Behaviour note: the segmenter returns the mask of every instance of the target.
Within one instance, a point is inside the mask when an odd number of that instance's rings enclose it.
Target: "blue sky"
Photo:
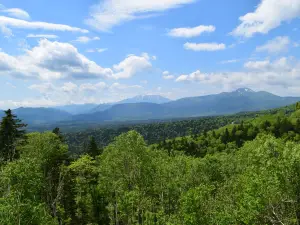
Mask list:
[[[115,101],[141,94],[159,94],[172,99],[230,91],[242,87],[247,87],[257,90],[265,90],[283,96],[300,96],[300,32],[300,0],[246,0],[242,1],[230,0],[125,0],[121,1],[113,0],[61,0],[0,0],[0,80],[1,84],[0,108],[27,106],[49,106],[76,103],[98,103]]]

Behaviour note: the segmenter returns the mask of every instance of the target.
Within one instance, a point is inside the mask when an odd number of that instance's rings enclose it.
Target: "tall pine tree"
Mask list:
[[[24,142],[25,135],[25,131],[24,129],[27,125],[23,123],[22,122],[21,120],[16,117],[18,116],[13,115],[11,110],[10,109],[6,111],[5,110],[5,115],[2,119],[0,126],[0,158],[5,161],[11,161],[17,158],[18,157],[18,153],[16,150],[16,146],[22,142],[23,140]]]
[[[92,135],[92,138],[91,136],[87,147],[87,153],[92,157],[96,157],[100,153],[95,139]]]
[[[52,132],[58,136],[60,140],[60,141],[64,142],[64,138],[60,130],[61,129],[57,127],[55,128],[54,128]]]

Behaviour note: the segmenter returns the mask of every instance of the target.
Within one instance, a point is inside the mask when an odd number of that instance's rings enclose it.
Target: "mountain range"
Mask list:
[[[256,111],[274,108],[288,105],[300,101],[300,97],[282,97],[263,91],[255,92],[248,88],[242,88],[232,92],[225,92],[218,94],[204,96],[183,98],[173,101],[158,95],[139,96],[114,103],[96,105],[92,104],[59,106],[55,108],[19,108],[13,111],[15,114],[29,124],[55,123],[62,121],[70,123],[75,122],[93,122],[98,123],[107,122],[143,120],[156,119],[183,118],[188,117],[207,116],[229,114],[248,111]]]

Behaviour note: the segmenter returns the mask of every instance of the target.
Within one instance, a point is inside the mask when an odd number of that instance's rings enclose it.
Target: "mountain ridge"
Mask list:
[[[242,112],[246,112],[266,110],[293,104],[300,101],[300,97],[281,97],[265,91],[256,91],[246,88],[241,88],[231,92],[224,92],[217,94],[203,96],[189,97],[184,98],[159,104],[150,102],[124,103],[120,102],[113,104],[101,104],[97,106],[98,110],[93,109],[87,113],[75,114],[55,108],[19,108],[12,111],[26,123],[41,124],[50,124],[64,122],[70,124],[80,122],[104,123],[111,122],[144,120],[182,118],[206,116],[224,115]],[[139,100],[145,96],[136,96],[135,100]],[[102,107],[101,111],[98,107]],[[135,98],[131,98],[130,101]]]

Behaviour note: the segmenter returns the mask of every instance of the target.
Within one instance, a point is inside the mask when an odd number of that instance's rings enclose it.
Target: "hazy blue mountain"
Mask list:
[[[292,104],[300,100],[300,97],[282,97],[266,92],[261,91],[259,92],[255,92],[248,88],[242,88],[232,92],[224,92],[219,94],[196,97],[183,98],[175,101],[171,101],[163,104],[147,103],[129,103],[113,105],[108,109],[88,115],[81,115],[71,118],[78,121],[83,120],[102,122],[103,121],[138,120],[172,118],[204,116],[228,114],[247,111],[255,111],[274,108]]]
[[[86,115],[87,114],[77,115],[72,117],[72,120],[81,121],[99,121],[97,122],[106,121],[114,121],[137,120],[144,120],[154,118],[158,118],[165,114],[165,108],[163,105],[152,103],[129,103],[125,104],[119,104],[111,106],[110,108],[104,111],[98,112],[96,112],[92,114]]]
[[[104,111],[112,107],[115,103],[104,103],[106,104],[102,104],[98,105],[90,110],[89,112],[92,113]]]
[[[192,116],[215,115],[226,114],[239,112],[246,111],[254,111],[267,109],[274,108],[287,105],[292,104],[300,100],[300,97],[282,97],[266,92],[261,91],[259,92],[255,92],[248,88],[242,88],[232,92],[224,92],[219,94],[196,97],[185,98],[170,102],[165,104],[166,107],[173,110],[172,116]]]
[[[25,123],[32,124],[51,123],[60,121],[67,120],[71,117],[71,114],[57,109],[49,108],[26,108],[22,107],[13,110],[13,113],[18,116],[18,118],[22,119]]]
[[[171,100],[166,98],[159,95],[137,95],[139,96],[134,96],[136,97],[126,99],[119,102],[118,103],[118,104],[131,103],[152,103],[161,104],[166,103],[171,101]]]
[[[134,103],[151,103],[160,104],[165,103],[170,101],[170,100],[162,96],[158,95],[139,95],[134,97],[122,100],[118,102],[112,103],[101,104],[95,107],[91,110],[90,111],[91,113],[104,111],[110,109],[112,106],[121,104]]]
[[[64,124],[80,123],[85,124],[85,122],[98,123],[104,122],[127,121],[157,119],[178,118],[202,116],[221,115],[249,111],[256,111],[280,107],[292,104],[300,101],[300,97],[282,97],[263,91],[255,92],[247,88],[242,88],[232,92],[225,92],[218,94],[204,96],[184,98],[174,101],[161,104],[145,102],[131,103],[125,103],[105,104],[99,105],[87,113],[76,115],[57,109],[49,108],[20,108],[12,111],[27,123],[32,124],[41,124],[45,123],[52,124],[59,122],[66,123]],[[141,101],[141,98],[134,98],[127,101],[134,101],[133,99]]]
[[[54,108],[57,109],[58,109],[69,113],[74,115],[78,114],[82,114],[91,112],[94,108],[98,106],[97,104],[71,104],[73,105],[68,105],[58,106]]]

